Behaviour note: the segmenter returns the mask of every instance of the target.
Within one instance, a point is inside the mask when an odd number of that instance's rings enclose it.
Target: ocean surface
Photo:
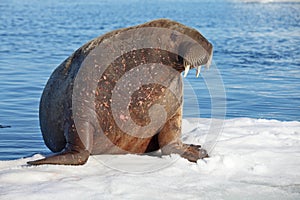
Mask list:
[[[67,0],[56,1],[44,0],[0,0],[0,126],[12,126],[8,128],[0,128],[0,160],[14,159],[31,155],[35,153],[50,153],[43,142],[39,126],[38,112],[40,96],[47,81],[53,70],[64,60],[78,48],[88,41],[102,34],[115,29],[134,25],[158,18],[169,18],[195,28],[203,34],[214,46],[214,56],[213,65],[210,70],[203,70],[203,74],[197,79],[193,70],[185,80],[185,94],[184,117],[203,118],[217,117],[232,118],[241,118],[246,117],[260,119],[274,119],[282,121],[300,121],[300,3],[295,1],[285,2],[272,2],[266,3],[232,0],[175,1],[171,0],[159,1],[140,1],[136,0],[112,1],[105,0],[101,1]],[[223,83],[219,89],[224,91],[222,98],[226,99],[223,110],[227,110],[224,116],[213,115],[213,101],[220,99],[219,94],[215,95],[215,91],[210,89],[212,82],[205,81],[209,78],[216,78]]]

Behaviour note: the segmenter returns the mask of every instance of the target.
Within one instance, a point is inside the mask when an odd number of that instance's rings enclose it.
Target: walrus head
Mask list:
[[[209,68],[211,64],[213,55],[213,47],[211,43],[203,36],[196,30],[191,28],[184,25],[180,25],[184,27],[183,29],[183,33],[191,38],[191,40],[185,41],[187,40],[182,41],[179,46],[178,49],[178,53],[182,60],[185,71],[184,73],[184,77],[186,77],[190,69],[195,68],[196,68],[196,77],[198,77],[200,73],[202,65],[203,66],[207,68]]]
[[[213,55],[213,45],[200,33],[197,30],[172,20],[166,19],[159,19],[146,23],[149,27],[161,27],[170,29],[175,31],[169,36],[174,44],[178,46],[178,57],[184,68],[176,69],[181,72],[185,70],[184,77],[186,77],[190,69],[196,68],[196,77],[198,77],[202,66],[209,68],[211,64]]]

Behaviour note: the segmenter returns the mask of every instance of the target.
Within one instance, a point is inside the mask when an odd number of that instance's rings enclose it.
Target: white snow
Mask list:
[[[300,199],[300,122],[284,122],[273,120],[241,118],[225,120],[223,130],[214,149],[210,154],[210,158],[200,160],[196,163],[191,163],[177,155],[159,157],[158,155],[106,155],[92,156],[85,166],[55,166],[51,165],[39,166],[27,166],[25,162],[43,157],[37,154],[32,157],[9,161],[0,161],[0,199],[73,199],[172,199],[264,199]],[[211,119],[183,119],[183,140],[189,143],[203,143],[211,124]]]

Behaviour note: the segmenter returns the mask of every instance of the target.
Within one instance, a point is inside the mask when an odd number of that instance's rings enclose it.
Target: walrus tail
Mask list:
[[[76,151],[78,150],[65,150],[63,152],[46,157],[46,158],[34,161],[31,161],[27,162],[27,164],[32,165],[42,165],[47,164],[66,165],[82,165],[86,163],[88,159],[90,154],[88,150]]]

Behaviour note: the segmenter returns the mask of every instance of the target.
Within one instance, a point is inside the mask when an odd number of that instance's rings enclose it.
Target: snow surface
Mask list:
[[[166,156],[161,157],[157,155],[107,155],[91,156],[86,165],[82,166],[61,166],[55,165],[33,166],[27,166],[25,162],[43,157],[38,154],[32,157],[9,161],[0,161],[0,199],[73,199],[193,199],[300,199],[300,122],[284,122],[272,120],[241,118],[225,120],[223,130],[214,149],[209,155],[212,157],[192,163],[176,155]],[[212,121],[208,119],[183,119],[183,140],[188,143],[203,143],[207,134]]]

